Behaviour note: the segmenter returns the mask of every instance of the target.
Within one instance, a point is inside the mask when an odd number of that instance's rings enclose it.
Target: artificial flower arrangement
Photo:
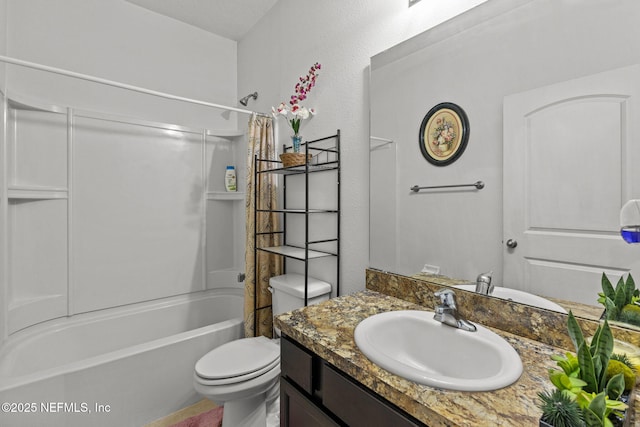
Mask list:
[[[301,138],[299,134],[302,121],[310,118],[317,112],[312,108],[306,108],[299,103],[305,100],[308,94],[315,85],[321,67],[321,63],[315,63],[310,69],[306,76],[301,76],[295,87],[295,92],[291,97],[288,105],[284,102],[280,103],[278,107],[272,107],[273,117],[284,116],[294,133],[292,137],[294,152],[300,152],[300,144]]]
[[[550,392],[539,393],[542,415],[539,426],[568,427],[613,427],[623,424],[627,407],[625,392],[632,390],[636,382],[635,367],[625,355],[613,354],[614,339],[607,320],[598,327],[590,342],[585,339],[581,329],[571,311],[568,317],[568,333],[576,349],[576,354],[568,352],[563,356],[551,356],[560,369],[549,369],[549,377],[556,389]]]

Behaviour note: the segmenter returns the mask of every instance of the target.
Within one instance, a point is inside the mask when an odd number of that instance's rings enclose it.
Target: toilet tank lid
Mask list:
[[[271,287],[277,290],[299,298],[304,299],[304,295],[305,279],[304,275],[293,273],[289,273],[282,275],[273,277],[268,280]],[[312,298],[331,293],[331,285],[328,283],[309,276],[308,275],[307,284],[307,297]]]

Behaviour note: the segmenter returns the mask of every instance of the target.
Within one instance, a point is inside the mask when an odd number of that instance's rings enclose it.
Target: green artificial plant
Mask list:
[[[584,417],[581,409],[577,403],[569,396],[557,388],[551,392],[547,391],[538,394],[541,401],[540,407],[543,413],[543,418],[546,423],[555,427],[584,427]]]
[[[562,396],[553,397],[553,393],[546,395],[546,399],[540,394],[543,412],[543,420],[549,422],[561,412],[571,413],[573,411],[565,409],[559,412],[558,407],[564,401],[568,400],[577,404],[582,411],[585,427],[614,427],[609,417],[613,414],[620,417],[627,406],[620,398],[625,388],[624,378],[623,374],[619,373],[611,377],[607,377],[607,370],[613,351],[613,336],[607,320],[603,324],[599,325],[590,343],[585,340],[583,333],[571,311],[568,317],[568,333],[576,349],[575,355],[569,352],[562,356],[552,356],[561,370],[549,369],[549,377],[554,386],[561,392]],[[575,421],[565,420],[562,425],[575,425]],[[545,400],[553,399],[554,404],[551,405]]]

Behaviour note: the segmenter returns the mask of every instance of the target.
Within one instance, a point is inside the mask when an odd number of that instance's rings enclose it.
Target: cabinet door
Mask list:
[[[281,377],[280,386],[280,412],[281,426],[286,427],[319,427],[340,426],[332,419],[300,392],[290,383],[285,379]]]
[[[281,338],[281,376],[286,378],[299,387],[309,395],[313,394],[313,356],[309,353],[285,337]]]
[[[325,363],[323,367],[323,405],[343,422],[352,427],[388,426],[399,427],[416,427],[425,425],[416,420],[415,421],[386,402],[378,398],[357,384],[350,378]]]

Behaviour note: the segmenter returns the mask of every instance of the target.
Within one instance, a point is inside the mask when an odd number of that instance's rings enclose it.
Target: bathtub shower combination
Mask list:
[[[3,273],[0,294],[5,294],[0,309],[0,402],[7,402],[0,413],[1,426],[141,426],[201,399],[192,387],[194,362],[210,350],[243,335],[242,323],[244,255],[244,194],[224,192],[224,174],[227,165],[235,165],[238,171],[238,188],[244,188],[246,142],[245,131],[196,129],[46,103],[28,95],[2,94],[4,168],[7,182],[1,182],[2,261]]]
[[[210,290],[199,294],[168,298],[163,301],[144,303],[49,322],[35,326],[10,343],[0,356],[0,401],[13,404],[0,413],[0,426],[141,426],[201,399],[193,389],[193,369],[198,358],[218,346],[243,336],[242,307],[242,292],[237,290]]]

